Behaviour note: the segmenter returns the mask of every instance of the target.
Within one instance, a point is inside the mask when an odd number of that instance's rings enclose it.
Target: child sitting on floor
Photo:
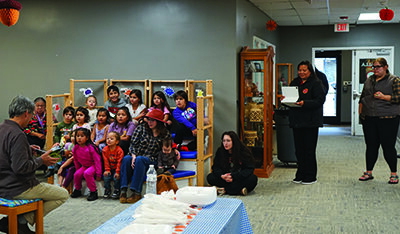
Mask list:
[[[120,173],[121,161],[124,156],[123,150],[121,148],[118,144],[120,140],[120,134],[114,131],[110,131],[107,136],[107,146],[104,147],[103,152],[104,165],[105,169],[104,174],[103,172],[104,178],[104,185],[105,189],[104,198],[109,198],[111,195],[111,199],[119,199],[120,193]],[[114,191],[112,195],[111,194],[111,181],[114,180]]]
[[[168,137],[163,139],[162,144],[162,149],[157,155],[158,160],[158,165],[157,174],[167,173],[172,174],[176,172],[176,169],[179,163],[179,156],[176,151],[176,150],[172,148],[173,142],[171,137]]]
[[[90,193],[86,200],[91,201],[98,199],[98,195],[95,180],[95,175],[97,182],[101,180],[102,171],[101,158],[99,150],[93,143],[90,138],[90,130],[84,128],[80,128],[76,130],[75,137],[75,145],[73,149],[74,162],[76,170],[74,178],[75,189],[71,195],[72,198],[76,198],[81,196],[82,180],[84,176],[88,187],[90,191]]]

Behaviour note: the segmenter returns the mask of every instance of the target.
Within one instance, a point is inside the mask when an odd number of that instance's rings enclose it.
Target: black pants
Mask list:
[[[379,147],[382,146],[384,158],[389,166],[391,172],[397,172],[397,152],[395,147],[397,136],[398,129],[399,125],[399,117],[393,118],[386,118],[382,119],[378,117],[372,117],[366,116],[362,123],[363,127],[364,137],[366,145],[366,167],[367,171],[372,171],[377,160],[379,152]]]
[[[197,146],[197,141],[196,137],[193,136],[192,130],[188,128],[184,124],[177,122],[175,126],[175,133],[174,142],[177,144],[182,144],[183,140],[186,139],[194,138],[194,140],[189,143],[188,146],[187,146],[189,150],[196,150]]]
[[[130,141],[125,141],[121,140],[119,143],[119,145],[123,151],[125,156],[126,155],[129,153]]]
[[[296,174],[296,180],[300,180],[304,182],[310,182],[316,180],[317,171],[316,150],[318,138],[318,127],[313,128],[293,128],[294,141],[295,147],[295,154],[297,158],[297,164],[298,168]]]
[[[43,149],[45,145],[45,139],[41,139],[35,136],[33,136],[27,135],[27,138],[30,145],[36,145],[40,146],[41,149]]]
[[[216,176],[214,173],[210,173],[207,177],[207,180],[210,185],[225,188],[226,193],[232,195],[238,195],[244,187],[246,187],[248,192],[251,192],[256,187],[258,179],[254,174],[242,180],[235,180],[229,183],[224,180],[220,177]]]

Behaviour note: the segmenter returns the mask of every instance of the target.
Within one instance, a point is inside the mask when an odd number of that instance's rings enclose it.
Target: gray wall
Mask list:
[[[280,27],[279,36],[280,45],[281,45],[279,52],[279,62],[287,62],[292,63],[297,66],[298,63],[303,60],[312,60],[312,47],[350,47],[373,46],[393,46],[398,48],[400,45],[400,41],[396,39],[400,37],[400,24],[374,24],[372,25],[358,25],[350,28],[350,33],[335,33],[333,25],[323,26],[309,26],[287,27]],[[400,53],[395,50],[394,61],[400,61]],[[395,71],[400,71],[400,64],[395,62]]]
[[[269,18],[245,0],[230,1],[222,0],[162,0],[78,1],[54,1],[46,0],[26,1],[20,0],[23,6],[18,24],[8,28],[0,24],[0,53],[0,76],[3,84],[0,88],[1,97],[0,104],[4,108],[0,115],[0,121],[8,117],[6,108],[13,97],[20,94],[33,98],[50,94],[58,94],[69,92],[69,79],[102,79],[106,78],[121,79],[159,79],[163,80],[188,79],[201,80],[210,79],[214,80],[215,110],[215,142],[219,144],[219,136],[226,130],[236,130],[237,123],[236,104],[238,90],[237,83],[237,53],[243,45],[252,45],[253,34],[273,43],[278,41],[276,32],[270,34],[266,32],[265,25]],[[244,23],[244,15],[248,16]]]

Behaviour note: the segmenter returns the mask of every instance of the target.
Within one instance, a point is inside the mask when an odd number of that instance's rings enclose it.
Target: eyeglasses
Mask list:
[[[385,66],[378,65],[376,66],[372,66],[372,69],[378,69],[382,67],[383,67]]]

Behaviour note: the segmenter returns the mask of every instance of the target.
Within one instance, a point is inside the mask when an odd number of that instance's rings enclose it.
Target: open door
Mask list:
[[[328,91],[325,102],[323,108],[324,124],[340,124],[341,94],[339,91],[341,90],[341,51],[316,51],[315,56],[314,64],[318,70],[326,75],[329,84]]]
[[[357,49],[353,50],[353,55],[352,59],[353,69],[352,85],[353,90],[352,95],[352,118],[351,125],[352,135],[363,135],[362,126],[359,120],[358,106],[360,96],[365,82],[368,77],[374,73],[372,68],[374,60],[379,57],[383,57],[387,60],[389,67],[389,71],[394,74],[393,57],[394,51],[394,47],[385,47],[387,48],[365,49]]]

